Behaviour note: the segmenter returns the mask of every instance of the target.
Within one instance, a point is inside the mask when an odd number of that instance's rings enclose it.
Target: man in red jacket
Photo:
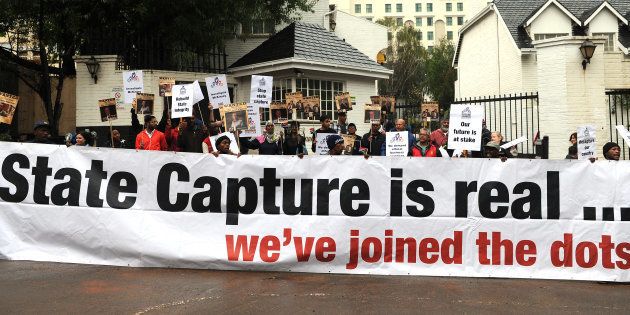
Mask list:
[[[138,150],[147,150],[166,151],[168,147],[165,136],[161,131],[155,130],[158,124],[157,120],[154,116],[148,115],[145,118],[145,124],[146,128],[137,135],[136,139],[135,148]]]
[[[430,137],[429,130],[423,127],[419,132],[419,140],[412,146],[411,151],[411,155],[415,157],[442,157],[441,153],[437,147],[430,142]]]

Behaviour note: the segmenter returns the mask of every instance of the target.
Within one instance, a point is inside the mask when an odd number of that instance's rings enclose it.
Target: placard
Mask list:
[[[352,110],[352,102],[351,97],[349,92],[343,92],[335,95],[335,102],[338,113],[339,112],[349,111]]]
[[[584,126],[579,126],[577,129],[577,137],[578,159],[581,160],[586,160],[592,158],[597,158],[596,132],[596,128],[591,125],[586,125]]]
[[[328,136],[334,135],[335,134],[325,133],[317,133],[316,136],[316,144],[315,149],[316,147],[315,155],[328,155],[329,151],[327,140]]]
[[[173,77],[159,77],[159,96],[162,97],[171,97],[172,95],[172,89],[176,82],[176,79]]]
[[[421,104],[421,116],[423,120],[430,121],[439,121],[440,117],[439,112],[439,104],[436,102],[427,102]]]
[[[409,140],[408,131],[396,131],[392,132],[386,132],[386,156],[403,157],[408,156],[409,150]]]
[[[137,115],[141,116],[146,115],[153,115],[154,111],[154,94],[146,93],[137,93],[135,100],[135,102],[131,104],[134,105],[134,109],[136,110]]]
[[[205,99],[200,85],[198,80],[196,80],[192,83],[193,91],[193,105]]]
[[[125,102],[123,92],[124,94],[123,88],[118,87],[114,87],[111,91],[111,98],[115,98],[116,104],[117,109],[124,109]]]
[[[354,151],[355,142],[356,138],[356,135],[342,134],[341,135],[342,139],[343,137],[344,143],[344,149],[343,154],[346,155],[352,155]]]
[[[482,123],[484,115],[484,105],[460,104],[452,104],[450,110],[449,128],[448,137],[448,149],[457,150],[455,149],[474,151],[481,151],[481,139]]]
[[[395,112],[396,98],[393,96],[382,96],[381,99],[381,110],[384,112],[389,113],[393,113]]]
[[[193,114],[193,106],[194,90],[192,84],[185,84],[183,85],[174,85],[172,88],[172,97],[173,103],[171,107],[171,118],[176,118],[191,117]]]
[[[98,101],[99,110],[102,123],[103,122],[105,122],[118,119],[117,118],[117,112],[116,99],[114,98],[110,98],[106,99],[103,99]]]
[[[122,75],[123,79],[124,99],[126,104],[131,104],[136,96],[137,93],[144,93],[143,76],[143,70],[134,70],[132,71],[123,71]]]
[[[252,75],[251,84],[250,103],[257,106],[264,108],[269,108],[272,98],[272,94],[273,76],[266,76]]]
[[[303,98],[304,108],[304,115],[306,119],[311,120],[319,120],[321,112],[320,109],[320,97],[318,96],[308,96]]]
[[[249,129],[248,110],[248,104],[243,102],[240,103],[226,104],[219,109],[221,114],[222,119],[224,122],[224,126],[226,131],[241,131]]]
[[[273,123],[282,124],[287,123],[288,121],[288,113],[287,106],[285,103],[281,103],[273,102],[270,106],[270,110]]]
[[[229,91],[226,76],[223,74],[209,77],[205,77],[206,86],[210,102],[214,109],[221,107],[225,104],[229,104],[232,103],[230,99]]]
[[[295,110],[297,119],[303,119],[304,115],[303,95],[302,92],[295,92],[291,93],[285,93],[285,102],[287,105],[287,109],[291,117]]]
[[[19,99],[19,97],[8,93],[0,92],[0,123],[11,124],[14,116]]]
[[[372,124],[376,123],[380,123],[381,117],[381,106],[379,105],[375,105],[367,104],[364,106],[365,108],[364,123],[368,123]]]

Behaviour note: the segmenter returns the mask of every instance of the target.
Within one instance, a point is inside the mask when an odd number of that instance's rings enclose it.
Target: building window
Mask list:
[[[427,17],[427,26],[433,26],[433,17]]]
[[[429,12],[433,12],[433,4],[431,3],[427,3],[426,6],[427,10],[425,11]]]
[[[446,17],[446,25],[448,26],[452,26],[453,24],[453,18],[451,17]]]
[[[457,3],[457,11],[461,11],[459,12],[463,11],[463,3]]]
[[[396,18],[396,24],[398,27],[403,26],[403,18]]]
[[[434,40],[434,35],[433,31],[428,31],[427,35],[427,39],[430,41]]]
[[[452,10],[452,3],[446,3],[446,10],[447,12],[451,12]]]
[[[366,20],[371,21],[373,21],[373,18],[371,17],[367,17]]]
[[[418,31],[416,35],[417,40],[420,40],[420,42],[423,38],[423,33],[420,31]]]
[[[385,12],[387,13],[391,13],[391,4],[385,4]]]
[[[416,3],[415,6],[415,11],[418,12],[422,12],[422,4],[420,3]]]
[[[416,17],[415,21],[415,25],[418,27],[422,26],[422,18],[420,17]]]
[[[266,35],[273,34],[275,30],[275,24],[273,21],[269,20],[253,20],[251,21],[250,30],[252,35]]]
[[[449,40],[453,40],[453,32],[451,31],[447,31],[447,39]]]
[[[365,8],[366,13],[372,13],[372,4],[367,4],[366,3]]]
[[[403,10],[403,5],[401,4],[396,4],[396,12],[402,12]]]
[[[461,25],[460,26],[464,24],[464,17],[457,17],[457,25]]]
[[[606,41],[604,44],[604,51],[607,52],[611,52],[615,51],[614,37],[615,33],[595,33],[591,34],[595,37],[595,36],[606,37]]]
[[[541,40],[559,37],[565,36],[569,36],[568,35],[567,33],[551,33],[547,34],[535,34],[534,36],[534,40]]]
[[[361,13],[361,4],[355,4],[355,13]]]
[[[334,99],[335,94],[340,93],[344,91],[344,83],[337,81],[333,81],[317,80],[304,78],[296,79],[296,92],[302,92],[302,96],[319,96],[321,101],[320,106],[321,114],[324,114],[328,116],[333,120],[337,120]]]

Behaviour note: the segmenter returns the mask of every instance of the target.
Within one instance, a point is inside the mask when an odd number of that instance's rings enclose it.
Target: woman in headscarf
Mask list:
[[[274,125],[272,121],[267,121],[265,127],[264,133],[256,138],[255,140],[250,141],[249,149],[258,149],[260,155],[282,155],[282,138],[280,134],[276,134],[275,131]]]

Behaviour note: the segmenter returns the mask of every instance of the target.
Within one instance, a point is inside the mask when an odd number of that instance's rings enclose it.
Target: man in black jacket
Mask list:
[[[331,122],[331,118],[326,115],[322,115],[320,118],[321,126],[320,128],[314,131],[313,136],[312,148],[312,152],[316,153],[317,135],[320,134],[335,134],[337,133],[334,129],[330,128]]]
[[[361,146],[367,150],[367,154],[371,156],[383,156],[384,154],[382,148],[384,148],[383,144],[385,143],[385,137],[380,131],[380,127],[381,127],[379,123],[373,123],[371,126],[371,130],[363,136],[361,142]]]

